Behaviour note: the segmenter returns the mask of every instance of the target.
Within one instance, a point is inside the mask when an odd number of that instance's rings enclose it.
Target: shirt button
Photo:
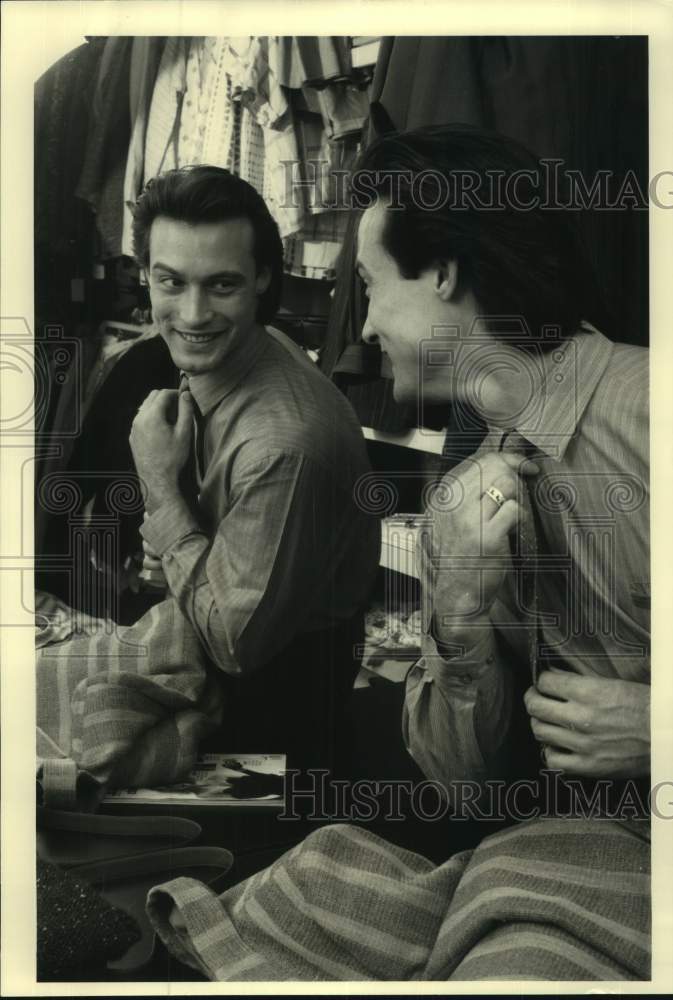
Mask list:
[[[469,684],[472,680],[472,676],[469,674],[465,674],[460,676],[460,681],[464,684]]]

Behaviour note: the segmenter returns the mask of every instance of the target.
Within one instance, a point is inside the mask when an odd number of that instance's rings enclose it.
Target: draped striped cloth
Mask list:
[[[221,716],[220,689],[209,671],[198,637],[171,597],[155,605],[132,626],[119,626],[110,621],[79,616],[61,603],[41,595],[38,603],[40,619],[52,641],[44,646],[38,632],[37,668],[37,777],[42,790],[43,804],[54,808],[89,810],[95,808],[108,788],[168,784],[182,779],[195,762],[199,740],[211,730]]]
[[[341,824],[320,828],[266,869],[218,896],[196,880],[179,878],[150,890],[146,910],[158,934],[176,957],[216,981],[501,980],[647,980],[650,975],[650,843],[630,826],[613,820],[532,820],[485,839],[474,851],[464,851],[438,867],[422,857],[388,843],[364,829]]]

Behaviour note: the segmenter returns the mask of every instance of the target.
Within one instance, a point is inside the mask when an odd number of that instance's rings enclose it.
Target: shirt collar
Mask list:
[[[576,434],[577,428],[591,397],[604,373],[614,349],[614,344],[587,322],[583,322],[578,332],[542,356],[544,375],[541,389],[520,414],[514,427],[505,428],[490,426],[490,431],[500,433],[505,430],[516,430],[539,451],[558,462],[562,459],[569,443]]]
[[[222,366],[217,369],[189,377],[189,389],[202,415],[205,415],[238,387],[269,347],[269,339],[263,328],[254,327],[245,337],[236,343],[230,354],[228,354]]]

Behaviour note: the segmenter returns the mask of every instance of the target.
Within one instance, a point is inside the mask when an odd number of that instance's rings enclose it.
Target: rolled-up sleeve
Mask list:
[[[483,781],[502,767],[501,750],[508,736],[512,703],[511,675],[499,652],[496,631],[490,622],[475,630],[474,640],[468,649],[438,647],[433,636],[435,619],[452,610],[437,606],[436,572],[430,535],[421,533],[417,547],[417,561],[423,594],[423,632],[421,646],[422,656],[407,674],[402,723],[403,737],[408,750],[426,776],[444,785],[450,798],[451,781]]]
[[[498,659],[494,634],[491,628],[469,653],[447,659],[440,655],[431,635],[424,636],[422,646],[423,655],[407,674],[402,726],[404,739],[408,750],[426,776],[443,784],[449,793],[451,782],[464,780],[483,781],[498,769],[497,755],[507,736],[511,711],[511,688],[509,671]]]

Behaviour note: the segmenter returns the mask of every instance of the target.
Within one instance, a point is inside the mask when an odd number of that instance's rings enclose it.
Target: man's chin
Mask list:
[[[189,374],[196,374],[206,372],[222,364],[221,351],[207,350],[198,350],[190,349],[189,345],[181,341],[170,340],[168,345],[172,360],[175,366]]]
[[[399,404],[415,404],[418,399],[418,386],[406,384],[397,378],[394,378],[392,392],[395,402]]]

